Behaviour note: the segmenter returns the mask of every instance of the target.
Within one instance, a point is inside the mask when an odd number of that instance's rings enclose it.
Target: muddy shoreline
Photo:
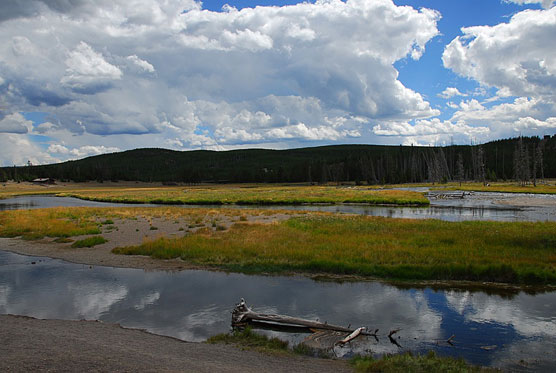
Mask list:
[[[45,371],[54,372],[96,371],[101,372],[115,371],[124,372],[181,372],[185,371],[206,372],[290,372],[294,371],[313,372],[350,372],[351,368],[346,361],[320,359],[290,354],[264,354],[248,350],[242,350],[230,345],[212,345],[204,343],[192,343],[153,334],[137,329],[127,329],[115,324],[90,321],[42,320],[22,316],[0,315],[0,371],[11,372]]]

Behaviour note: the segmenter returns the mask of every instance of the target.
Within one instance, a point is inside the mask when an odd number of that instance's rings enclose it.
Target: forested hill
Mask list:
[[[89,181],[118,180],[198,183],[205,182],[331,182],[353,181],[372,184],[460,180],[530,179],[545,177],[556,177],[556,135],[542,139],[535,137],[500,140],[480,145],[435,147],[361,145],[343,145],[281,150],[254,149],[226,151],[175,151],[164,149],[139,149],[90,157],[84,159],[49,165],[0,168],[0,179],[25,180],[50,177],[59,180]]]

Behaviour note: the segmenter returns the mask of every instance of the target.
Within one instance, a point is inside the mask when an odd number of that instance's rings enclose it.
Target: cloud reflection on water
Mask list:
[[[323,321],[337,325],[367,326],[371,329],[379,329],[379,341],[369,338],[362,338],[341,353],[390,353],[402,350],[425,351],[432,348],[449,355],[462,356],[475,363],[482,364],[497,363],[522,356],[531,356],[531,352],[507,354],[519,346],[529,346],[532,338],[554,345],[556,340],[556,324],[553,311],[556,307],[556,292],[533,295],[521,293],[509,299],[480,292],[460,291],[436,291],[429,289],[403,289],[377,282],[339,283],[317,282],[301,277],[252,276],[201,271],[185,271],[176,273],[84,266],[46,258],[32,266],[19,255],[0,251],[0,298],[0,312],[44,318],[69,319],[98,319],[190,341],[202,341],[215,334],[227,332],[230,327],[230,311],[242,296],[255,311],[283,314]],[[399,333],[401,349],[390,343],[387,336],[389,330],[402,328]],[[437,341],[444,341],[452,334],[456,335],[456,347],[438,345]],[[534,359],[555,362],[553,357],[538,352]],[[491,352],[481,349],[482,344],[496,344],[498,348]],[[301,341],[306,335],[301,334],[288,336],[290,340]]]

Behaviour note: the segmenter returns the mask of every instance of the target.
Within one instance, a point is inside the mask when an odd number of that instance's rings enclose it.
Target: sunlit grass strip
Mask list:
[[[401,205],[424,206],[429,205],[428,199],[421,193],[396,190],[379,190],[367,188],[354,188],[323,186],[262,186],[248,187],[226,186],[212,186],[210,187],[172,188],[125,188],[109,190],[68,191],[58,195],[63,196],[70,196],[87,200],[108,202],[169,204],[214,205],[236,204],[241,205],[286,205],[319,204],[356,203],[378,205]]]
[[[155,218],[159,218],[171,220],[184,219],[193,223],[205,223],[215,221],[218,217],[225,216],[239,220],[247,215],[253,216],[278,214],[299,214],[304,212],[281,210],[240,209],[224,208],[214,209],[204,208],[154,207],[128,207],[124,208],[118,207],[101,208],[81,207],[60,207],[42,209],[22,210],[0,211],[0,237],[16,237],[21,236],[25,239],[39,239],[45,237],[68,237],[92,234],[101,234],[100,226],[114,223],[114,219],[136,220],[139,216],[149,221]]]
[[[21,236],[25,239],[39,239],[46,236],[53,237],[66,237],[91,234],[99,234],[100,232],[97,224],[87,217],[74,214],[69,208],[54,208],[50,209],[22,210],[0,212],[0,237],[14,237]]]
[[[396,373],[414,372],[415,373],[442,372],[464,373],[477,372],[498,372],[498,369],[479,367],[470,365],[462,359],[456,359],[448,357],[439,357],[431,350],[427,355],[416,355],[409,353],[390,355],[386,355],[379,359],[375,359],[371,357],[355,357],[350,362],[357,373],[373,372]]]
[[[556,223],[480,222],[447,222],[435,220],[416,220],[353,216],[313,216],[309,215],[269,225],[236,223],[229,231],[215,232],[206,229],[177,239],[161,238],[138,246],[114,249],[114,253],[150,255],[155,258],[181,258],[191,264],[217,267],[228,270],[252,273],[294,271],[357,275],[410,280],[457,280],[490,281],[509,283],[533,283],[556,284]]]

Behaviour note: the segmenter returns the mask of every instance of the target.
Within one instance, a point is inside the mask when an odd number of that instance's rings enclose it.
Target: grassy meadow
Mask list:
[[[19,187],[12,183],[0,188],[0,198],[6,198],[18,195],[49,194],[64,197],[74,197],[86,200],[109,202],[164,204],[213,205],[235,204],[240,205],[285,205],[357,203],[377,205],[398,205],[425,206],[429,205],[428,199],[421,193],[396,190],[385,190],[373,188],[326,186],[299,185],[295,186],[283,185],[264,185],[258,184],[230,185],[188,186],[168,186],[137,184],[139,185],[112,183],[109,187],[101,184],[75,184],[45,187],[26,184]]]
[[[192,265],[251,273],[309,272],[413,280],[456,280],[489,281],[524,284],[556,284],[556,222],[498,222],[484,221],[448,222],[437,220],[415,220],[279,210],[184,208],[172,207],[87,208],[83,207],[6,211],[0,212],[0,236],[32,239],[100,234],[102,225],[115,219],[134,221],[139,215],[147,219],[162,218],[197,228],[178,238],[159,237],[136,246],[115,248],[113,253],[146,255],[161,259],[179,258]],[[270,221],[275,213],[292,216],[284,220],[271,222],[247,221],[247,216],[267,216]],[[227,227],[219,223],[224,220],[230,223]]]
[[[380,190],[356,188],[341,188],[330,186],[210,186],[206,187],[179,187],[141,188],[61,193],[60,196],[71,196],[88,200],[111,202],[169,204],[212,205],[224,205],[228,204],[247,205],[289,205],[314,204],[359,203],[377,205],[404,205],[425,206],[430,203],[422,193],[394,190]]]
[[[288,220],[271,224],[245,224],[238,222],[225,232],[203,229],[180,238],[159,238],[136,246],[113,249],[115,253],[148,255],[159,259],[180,258],[191,264],[250,273],[309,272],[414,280],[457,280],[490,281],[510,283],[533,283],[556,284],[556,223],[455,222],[447,222],[436,220],[417,220],[356,216],[328,216],[308,214],[304,217],[293,217]]]

